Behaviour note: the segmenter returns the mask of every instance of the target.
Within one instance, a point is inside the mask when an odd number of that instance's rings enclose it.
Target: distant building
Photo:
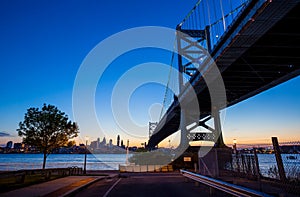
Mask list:
[[[11,149],[13,144],[13,142],[12,141],[8,141],[6,147],[6,148]]]
[[[104,137],[101,143],[101,146],[106,146],[107,145],[106,138]]]
[[[121,142],[121,146],[124,150],[125,148],[125,146],[122,139]]]
[[[282,153],[300,153],[300,145],[282,145],[284,146],[280,146],[280,149]]]
[[[99,147],[98,142],[99,141],[92,141],[90,145],[90,148],[94,150],[98,148]]]
[[[120,136],[118,134],[117,139],[117,146],[120,146]]]
[[[64,147],[60,147],[58,153],[61,154],[69,154],[71,151],[71,149]]]
[[[111,138],[109,141],[109,147],[112,147],[114,145],[112,144],[113,142]]]
[[[97,138],[97,141],[96,148],[99,148],[100,146],[100,138]]]
[[[13,148],[16,150],[21,150],[22,148],[22,143],[14,143]]]

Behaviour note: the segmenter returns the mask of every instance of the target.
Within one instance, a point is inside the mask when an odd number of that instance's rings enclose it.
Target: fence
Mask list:
[[[251,179],[256,179],[259,175],[259,169],[256,162],[255,155],[253,154],[234,154],[232,158],[232,160],[231,165],[229,170],[231,170],[235,176],[244,177]]]
[[[278,143],[277,138],[272,138],[273,144],[267,144],[264,146],[268,148],[254,148],[250,150],[245,151],[241,150],[232,155],[231,164],[226,166],[221,166],[222,170],[227,170],[233,176],[246,178],[258,181],[262,184],[261,179],[266,183],[267,182],[277,186],[281,188],[288,193],[295,193],[300,194],[300,147],[297,143],[293,144],[289,143],[288,145]]]

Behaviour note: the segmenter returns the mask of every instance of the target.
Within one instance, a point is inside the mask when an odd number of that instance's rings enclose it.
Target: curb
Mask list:
[[[77,192],[82,190],[91,185],[94,183],[95,183],[101,180],[109,178],[113,178],[119,175],[107,175],[109,176],[100,177],[96,178],[93,180],[87,183],[73,189],[59,196],[60,197],[69,197],[73,195]]]

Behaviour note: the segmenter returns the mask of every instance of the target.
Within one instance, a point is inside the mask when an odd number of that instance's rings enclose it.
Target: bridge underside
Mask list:
[[[297,26],[300,20],[299,14],[300,10],[299,3],[295,6],[286,14],[283,13],[286,8],[281,6],[280,3],[271,5],[264,8],[264,12],[258,15],[241,29],[233,38],[225,37],[223,39],[212,53],[216,63],[221,72],[225,86],[227,98],[227,107],[235,104],[297,76],[300,74],[300,32]],[[150,139],[148,143],[148,147],[154,147],[165,138],[179,130],[180,118],[180,106],[178,102],[174,102],[158,125],[155,132]],[[211,107],[210,94],[203,78],[201,78],[194,86],[197,94],[201,112],[200,120],[211,115]],[[223,49],[217,55],[218,47]],[[282,12],[282,16],[278,16],[278,12]],[[230,43],[225,44],[230,40]]]

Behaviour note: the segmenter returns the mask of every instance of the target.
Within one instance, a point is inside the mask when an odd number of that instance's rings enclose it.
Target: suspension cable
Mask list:
[[[182,21],[179,25],[180,26],[182,26],[194,11],[200,3],[202,0],[198,0],[198,1],[193,8],[193,9],[190,10],[190,11]]]
[[[165,106],[167,98],[167,93],[168,95],[170,81],[172,73],[173,61],[174,61],[175,51],[174,53],[176,46],[175,48],[176,44],[175,46],[176,42],[176,38],[175,37],[174,43],[173,50],[171,58],[170,66],[170,70],[169,71],[167,84],[164,97],[163,102],[162,108],[160,113],[159,120],[161,120]]]
[[[220,4],[221,10],[223,21],[224,33],[226,30],[226,23],[224,13],[223,7],[222,0],[220,0]]]

